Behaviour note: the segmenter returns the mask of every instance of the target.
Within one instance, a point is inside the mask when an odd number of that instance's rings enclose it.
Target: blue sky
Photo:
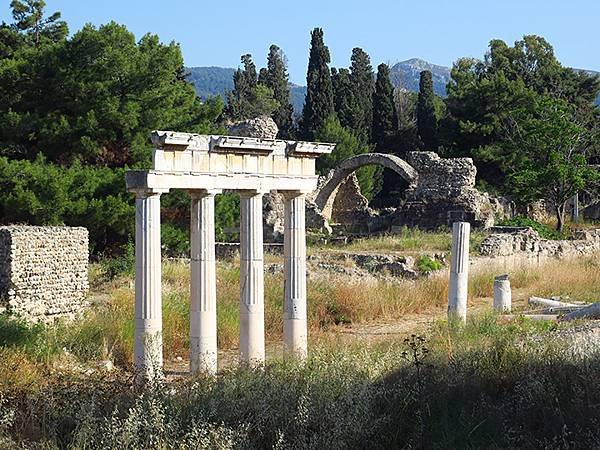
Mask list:
[[[251,53],[259,66],[264,65],[269,45],[276,42],[287,54],[291,81],[305,85],[310,30],[318,25],[324,29],[326,43],[330,48],[333,66],[348,66],[352,47],[359,46],[369,53],[374,66],[382,62],[392,63],[414,57],[418,57],[439,65],[450,65],[460,56],[482,57],[490,39],[499,38],[511,43],[525,34],[539,34],[549,40],[563,65],[600,71],[600,0],[470,0],[354,1],[304,0],[300,2],[265,0],[245,1],[227,0],[198,1],[106,0],[87,1],[77,0],[46,0],[48,13],[60,10],[74,32],[87,22],[98,25],[113,20],[124,24],[139,37],[147,32],[157,33],[165,42],[175,40],[181,44],[186,66],[211,65],[237,67],[241,53]],[[1,0],[0,20],[10,21],[9,0]]]

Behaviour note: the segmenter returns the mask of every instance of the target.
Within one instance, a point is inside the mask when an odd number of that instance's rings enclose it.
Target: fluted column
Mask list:
[[[160,214],[160,192],[146,191],[135,191],[136,195],[135,276],[135,319],[134,342],[134,365],[138,378],[146,379],[153,379],[161,374],[163,360],[162,349],[161,268]]]
[[[453,226],[452,249],[450,275],[449,285],[448,314],[449,321],[457,319],[464,323],[466,322],[467,310],[469,251],[470,223],[466,222],[455,222]]]
[[[241,280],[240,317],[240,361],[251,366],[257,366],[263,363],[265,359],[264,321],[264,282],[263,249],[262,193],[255,191],[242,191],[240,195],[240,254],[241,258],[240,265]]]
[[[217,374],[217,322],[216,299],[215,225],[214,202],[217,191],[199,190],[189,191],[191,198],[191,267],[190,324],[190,373],[204,372],[210,374]]]
[[[307,316],[306,261],[305,212],[305,197],[302,192],[284,192],[284,292],[284,342],[285,350],[299,358],[305,358],[307,354]]]

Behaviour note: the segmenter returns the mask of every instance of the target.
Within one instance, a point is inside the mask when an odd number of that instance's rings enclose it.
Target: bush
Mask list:
[[[530,227],[540,235],[544,239],[556,240],[563,239],[566,237],[565,233],[560,232],[546,225],[522,215],[518,215],[509,219],[505,219],[497,223],[496,225],[501,226],[524,227]]]
[[[434,271],[442,269],[443,265],[440,261],[433,259],[426,255],[422,255],[417,262],[417,268],[420,272],[424,273],[428,273]]]

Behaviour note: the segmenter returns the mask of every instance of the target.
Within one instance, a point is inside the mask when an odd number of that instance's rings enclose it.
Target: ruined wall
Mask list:
[[[487,237],[480,245],[480,253],[484,256],[495,257],[518,256],[535,258],[540,257],[570,257],[590,255],[600,251],[600,230],[584,230],[576,232],[573,240],[552,240],[542,239],[537,232],[530,228],[526,228],[513,231],[509,229],[504,233],[495,233]]]
[[[87,305],[86,298],[88,287],[88,229],[77,227],[2,226],[0,230],[0,308],[17,314],[29,320],[49,322],[59,317],[73,318]]]
[[[475,188],[476,169],[471,158],[440,158],[435,152],[410,152],[409,157],[409,162],[419,175],[418,181],[415,186],[407,189],[405,202],[396,213],[393,225],[402,225],[415,226],[426,229],[431,229],[443,226],[449,226],[456,221],[466,221],[477,227],[488,227],[493,225],[495,216],[503,215],[502,206],[487,194],[479,191]]]

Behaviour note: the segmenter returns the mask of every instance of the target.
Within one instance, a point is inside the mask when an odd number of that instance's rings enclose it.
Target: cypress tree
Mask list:
[[[350,79],[352,83],[354,96],[354,109],[353,122],[350,126],[356,135],[366,140],[370,140],[373,115],[373,100],[374,82],[373,69],[371,65],[369,55],[360,48],[357,47],[352,50],[350,73]]]
[[[394,100],[394,92],[392,84],[390,80],[390,71],[388,66],[382,63],[378,67],[377,76],[375,86],[375,92],[373,98],[373,114],[372,137],[379,150],[386,146],[389,141],[397,131],[398,118]]]
[[[267,62],[267,68],[264,75],[264,84],[273,91],[274,98],[279,104],[278,108],[273,112],[272,117],[278,126],[279,130],[279,136],[283,138],[290,138],[293,130],[293,121],[292,116],[293,112],[293,108],[290,101],[290,96],[289,79],[287,74],[285,57],[281,49],[276,45],[271,45],[269,51]],[[260,69],[262,74],[264,69]]]
[[[350,77],[349,69],[343,68],[338,69],[333,68],[331,69],[334,98],[335,111],[341,125],[345,128],[351,129],[354,123],[355,107],[354,89]]]
[[[226,113],[229,118],[233,120],[239,120],[247,117],[251,107],[250,103],[253,90],[257,85],[257,78],[256,67],[252,60],[252,56],[249,54],[241,55],[241,61],[244,66],[244,70],[238,69],[233,74],[234,87],[233,91],[229,92],[227,96],[227,108]]]
[[[311,44],[307,75],[307,93],[302,115],[302,123],[303,137],[308,140],[313,140],[316,134],[324,125],[328,117],[334,114],[334,105],[332,83],[328,65],[330,61],[330,56],[329,51],[323,40],[323,30],[320,28],[315,28],[311,33]]]
[[[419,91],[417,105],[417,127],[419,136],[424,145],[426,150],[433,151],[437,150],[437,130],[438,126],[435,111],[435,97],[433,89],[432,75],[430,71],[421,71],[420,76]]]

